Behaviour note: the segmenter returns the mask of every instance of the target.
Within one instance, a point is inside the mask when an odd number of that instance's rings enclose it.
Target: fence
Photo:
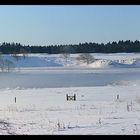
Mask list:
[[[76,101],[76,94],[75,94],[72,96],[68,95],[67,93],[66,96],[67,101],[71,101],[69,100],[74,101]]]

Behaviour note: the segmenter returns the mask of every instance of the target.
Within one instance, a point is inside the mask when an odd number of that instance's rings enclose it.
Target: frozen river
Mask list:
[[[32,69],[24,70],[19,72],[7,73],[0,73],[0,88],[18,88],[16,87],[25,88],[46,88],[65,87],[79,87],[98,86],[105,86],[111,84],[115,82],[123,81],[140,80],[140,70],[138,67],[137,69],[129,68],[130,69],[124,68],[126,69],[103,69],[95,70],[91,69],[87,70],[82,70],[76,69],[70,70],[58,69],[60,70],[54,69],[42,70],[30,70]]]

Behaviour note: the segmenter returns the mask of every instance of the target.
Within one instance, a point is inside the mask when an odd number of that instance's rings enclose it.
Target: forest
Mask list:
[[[96,43],[92,42],[86,43],[88,42],[76,44],[57,45],[36,46],[28,45],[23,45],[19,43],[13,43],[15,42],[9,43],[6,42],[0,43],[0,53],[3,54],[8,54],[33,53],[44,53],[53,54],[70,53],[72,54],[77,53],[127,53],[140,52],[140,41],[137,40],[133,41],[127,40],[125,41],[121,40],[117,42],[115,41],[106,43]]]

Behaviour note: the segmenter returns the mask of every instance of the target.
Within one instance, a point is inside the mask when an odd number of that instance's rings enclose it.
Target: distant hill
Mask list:
[[[96,59],[97,60],[93,62],[89,64],[88,64],[81,62],[79,62],[76,58],[80,55],[78,54],[73,54],[68,58],[67,62],[62,58],[60,54],[50,54],[52,55],[46,54],[29,54],[25,57],[21,54],[18,55],[19,58],[17,59],[10,54],[5,55],[1,55],[1,57],[0,59],[4,60],[8,60],[12,62],[15,66],[16,67],[55,67],[60,67],[79,68],[133,68],[140,67],[140,54],[131,53],[127,53],[121,54],[123,53],[113,54],[103,54],[94,53],[90,54],[93,55]]]

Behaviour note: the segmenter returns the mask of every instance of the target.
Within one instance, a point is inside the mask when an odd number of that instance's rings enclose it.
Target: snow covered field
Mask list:
[[[129,54],[125,53],[121,54],[92,54],[98,60],[89,65],[80,65],[76,60],[77,54],[72,54],[67,64],[58,55],[36,54],[31,54],[25,59],[21,58],[19,61],[15,61],[10,55],[4,55],[3,58],[8,59],[14,62],[16,66],[15,71],[8,73],[0,73],[0,134],[8,135],[9,134],[18,135],[25,134],[29,135],[32,134],[36,135],[40,134],[63,135],[97,135],[95,134],[104,135],[109,135],[113,134],[122,135],[133,135],[140,134],[140,86],[140,54]],[[66,101],[66,94],[71,95],[76,94],[76,101]],[[119,99],[117,99],[117,95],[119,95]],[[16,98],[16,104],[15,101],[15,96]]]

